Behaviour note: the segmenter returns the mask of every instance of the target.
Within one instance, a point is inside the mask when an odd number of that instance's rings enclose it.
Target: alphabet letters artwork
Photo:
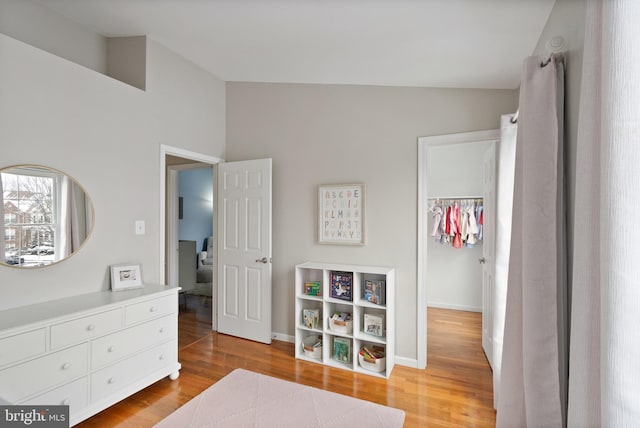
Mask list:
[[[320,186],[319,200],[320,216],[319,214],[320,228],[319,241],[326,243],[364,244],[363,227],[364,193],[364,185],[357,184],[355,185],[346,185]]]

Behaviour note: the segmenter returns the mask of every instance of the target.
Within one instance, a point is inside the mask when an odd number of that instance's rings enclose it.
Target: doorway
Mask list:
[[[198,162],[209,165],[214,169],[213,222],[212,264],[212,329],[227,334],[271,344],[272,248],[272,159],[261,159],[227,162],[221,159],[161,144],[160,169],[161,173],[160,194],[161,203],[160,258],[160,279],[163,284],[176,285],[177,233],[178,206],[176,169],[168,166],[173,162],[178,163]]]
[[[499,130],[494,130],[445,135],[418,138],[419,167],[418,188],[418,264],[417,311],[417,367],[423,369],[427,366],[427,306],[431,305],[453,309],[478,309],[478,305],[482,308],[482,303],[478,303],[478,297],[471,303],[464,300],[460,304],[448,299],[456,296],[437,295],[430,288],[441,284],[430,277],[428,255],[432,244],[428,227],[430,216],[430,197],[484,197],[483,180],[481,175],[479,180],[479,189],[470,189],[463,183],[433,183],[432,174],[429,174],[429,156],[439,150],[454,147],[458,149],[464,149],[464,145],[482,145],[488,147],[495,144],[499,139]],[[475,269],[480,269],[477,255],[469,253],[455,254],[472,261]],[[449,161],[445,168],[453,169],[461,175],[465,174],[464,167],[457,163]],[[483,156],[471,155],[471,161],[479,164],[481,172],[483,168]],[[479,296],[483,295],[482,289],[476,285],[476,291]],[[464,150],[458,150],[461,156],[466,156]],[[458,298],[465,290],[457,290]],[[485,234],[496,232],[485,230]],[[463,250],[446,249],[452,251],[467,251]],[[446,286],[446,281],[441,281],[442,285]],[[479,282],[483,281],[481,273]]]
[[[178,171],[196,167],[200,168],[205,167],[213,168],[213,179],[215,183],[217,165],[223,161],[222,159],[161,144],[160,164],[161,176],[161,187],[160,191],[161,207],[160,255],[161,263],[160,281],[165,284],[178,285],[179,277],[179,216]],[[211,303],[211,330],[217,330],[217,316],[216,303]],[[215,275],[212,275],[212,300],[214,300],[217,287]],[[215,214],[216,186],[213,186],[212,205],[212,210]],[[212,231],[216,230],[216,220],[217,216],[213,215]],[[214,253],[212,257],[214,264],[211,269],[215,270],[216,255]],[[214,250],[217,245],[213,245]]]

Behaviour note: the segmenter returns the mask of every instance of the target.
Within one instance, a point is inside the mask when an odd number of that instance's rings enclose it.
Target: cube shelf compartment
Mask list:
[[[295,339],[295,358],[388,379],[393,369],[395,360],[394,300],[395,294],[394,288],[395,270],[389,267],[368,266],[308,262],[295,266],[295,312],[296,316]],[[385,348],[384,369],[379,372],[380,364],[369,364],[361,365],[358,355],[362,346],[375,346]],[[332,273],[347,274],[346,287],[342,287],[339,298],[332,297],[331,284]],[[322,351],[312,354],[304,349],[304,342],[310,335],[318,335],[322,337]],[[317,309],[320,317],[317,328],[308,328],[303,315],[305,309]],[[372,282],[379,284],[384,283],[384,294],[381,295],[380,304],[371,302],[370,294]],[[369,328],[369,332],[365,331],[365,313],[383,319],[381,328]],[[335,312],[344,312],[352,314],[350,322],[345,324],[333,322],[329,319]],[[309,283],[320,283],[320,295],[306,294],[311,288]],[[334,349],[341,354],[341,361],[334,358]],[[348,281],[351,276],[350,292]],[[349,354],[345,359],[345,349]],[[351,300],[344,300],[350,295]],[[369,293],[365,300],[365,292]]]

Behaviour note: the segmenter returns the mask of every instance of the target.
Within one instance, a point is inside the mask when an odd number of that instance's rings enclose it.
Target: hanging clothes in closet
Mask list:
[[[483,198],[456,199],[444,198],[431,199],[430,210],[433,219],[433,223],[431,229],[431,235],[436,242],[445,245],[449,245],[457,249],[474,247],[482,238],[483,214]]]

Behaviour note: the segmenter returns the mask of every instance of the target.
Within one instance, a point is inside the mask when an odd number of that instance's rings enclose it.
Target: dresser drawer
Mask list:
[[[56,349],[103,335],[110,332],[120,329],[122,325],[122,313],[120,308],[109,311],[95,314],[54,325],[51,328],[51,349]]]
[[[27,358],[36,356],[44,353],[46,349],[45,328],[38,329],[0,339],[0,367]]]
[[[84,377],[47,392],[18,404],[25,405],[70,405],[70,415],[81,410],[88,405],[88,378]]]
[[[86,343],[77,346],[47,355],[0,371],[0,396],[10,402],[15,402],[28,396],[83,375],[87,372],[87,365],[88,357]]]
[[[136,353],[142,350],[171,339],[175,339],[177,332],[177,314],[172,314],[155,320],[149,321],[109,335],[96,339],[92,343],[92,362],[91,367],[94,369],[113,362],[125,357]]]
[[[143,352],[130,358],[98,371],[92,374],[91,379],[91,401],[94,403],[111,395],[122,389],[130,387],[135,382],[154,372],[177,362],[177,344],[175,340]]]
[[[126,325],[131,325],[140,322],[145,321],[165,315],[177,312],[177,295],[173,294],[173,295],[166,296],[142,302],[125,307],[125,321]]]

